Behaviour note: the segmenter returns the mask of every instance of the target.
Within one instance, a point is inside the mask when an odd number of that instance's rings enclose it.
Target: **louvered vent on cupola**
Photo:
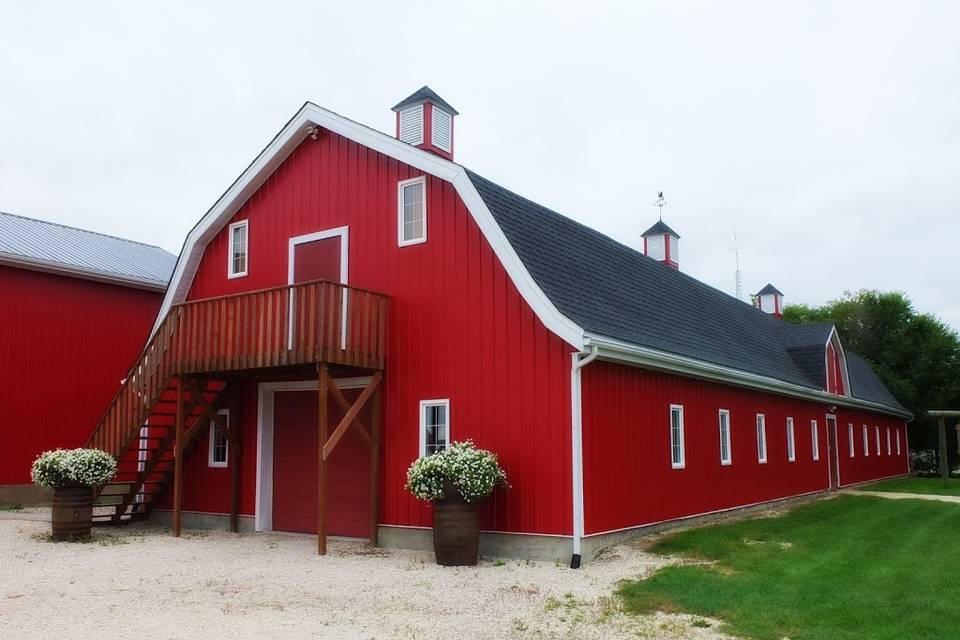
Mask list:
[[[644,254],[673,268],[679,269],[679,242],[680,236],[661,220],[643,233],[644,249]]]
[[[429,151],[448,159],[453,159],[454,129],[454,117],[459,113],[428,87],[425,86],[393,107],[393,111],[397,113],[396,135],[399,140]]]

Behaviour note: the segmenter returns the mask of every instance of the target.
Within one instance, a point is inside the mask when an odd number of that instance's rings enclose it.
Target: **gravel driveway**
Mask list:
[[[613,591],[620,579],[646,574],[665,562],[632,545],[620,546],[577,571],[547,563],[485,560],[476,568],[444,568],[434,565],[431,554],[403,551],[372,550],[358,543],[332,541],[329,556],[317,557],[314,537],[276,534],[231,534],[224,532],[187,532],[180,540],[149,524],[117,529],[96,529],[93,542],[69,544],[48,542],[49,523],[2,519],[0,529],[0,638],[15,640],[32,638],[80,640],[147,637],[160,639],[333,638],[339,639],[630,638],[719,638],[714,627],[692,626],[693,618],[678,615],[626,616],[620,612]]]

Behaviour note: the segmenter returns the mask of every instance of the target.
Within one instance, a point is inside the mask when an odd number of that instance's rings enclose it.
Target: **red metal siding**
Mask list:
[[[4,266],[0,266],[0,399],[0,484],[25,484],[30,482],[29,471],[33,458],[46,449],[81,446],[87,439],[141,349],[161,302],[161,294],[141,290]]]
[[[349,284],[389,294],[391,298],[386,384],[381,522],[386,524],[430,526],[432,517],[428,506],[407,494],[403,487],[406,469],[418,453],[418,404],[421,399],[450,398],[453,439],[472,438],[480,446],[496,451],[511,478],[512,490],[497,494],[482,510],[482,527],[494,530],[568,534],[571,526],[569,408],[570,347],[546,329],[523,300],[450,183],[427,177],[428,243],[397,247],[397,182],[421,174],[410,167],[326,131],[318,141],[306,140],[240,210],[234,220],[249,219],[249,276],[230,280],[226,278],[227,237],[223,231],[209,243],[188,297],[192,299],[286,284],[289,237],[349,225]],[[202,501],[185,494],[184,508],[226,512],[228,490],[204,487]],[[191,467],[185,485],[204,486],[206,476],[220,471]],[[245,513],[252,513],[253,474],[247,470],[243,489]],[[255,414],[247,413],[245,435],[256,429]],[[252,469],[255,457],[248,454],[243,463]]]
[[[605,362],[594,362],[583,369],[583,421],[585,532],[590,534],[647,524],[825,489],[829,487],[826,406],[764,393]],[[671,469],[669,413],[670,404],[684,405],[686,466],[682,469]],[[862,478],[894,475],[899,460],[884,455],[884,464],[870,464],[854,471],[840,456],[842,482],[857,474]],[[720,464],[718,410],[730,410],[732,465]],[[767,464],[757,462],[756,415],[760,412],[766,416]],[[794,418],[796,462],[787,462],[786,417]],[[812,460],[811,420],[817,421],[821,459]],[[870,424],[889,424],[883,416],[871,415]],[[843,449],[847,434],[838,434]],[[845,425],[844,411],[838,418]]]
[[[885,477],[908,473],[909,457],[906,439],[906,424],[902,419],[871,413],[840,408],[837,412],[837,427],[838,431],[840,480],[841,485],[849,485]],[[865,424],[868,429],[869,456],[863,456],[862,429]],[[850,423],[853,425],[854,456],[850,458],[849,451],[850,440],[848,436]],[[875,432],[876,426],[881,428],[881,441],[880,454],[877,456]],[[887,455],[886,440],[886,428],[891,429],[891,454]],[[897,456],[896,439],[899,430],[901,441],[901,454]]]

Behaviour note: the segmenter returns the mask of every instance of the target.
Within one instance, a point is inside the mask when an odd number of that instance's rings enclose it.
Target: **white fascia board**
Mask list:
[[[912,418],[912,414],[894,409],[878,403],[846,396],[841,396],[764,376],[687,357],[631,344],[611,338],[585,333],[584,340],[585,346],[594,346],[598,348],[599,357],[604,360],[626,363],[647,368],[725,383],[731,385],[761,390],[829,405],[839,405],[851,408],[863,409],[904,418]]]
[[[124,275],[46,260],[25,257],[14,254],[0,253],[0,264],[30,270],[120,286],[156,292],[164,292],[167,286],[155,280]]]
[[[520,293],[546,327],[577,349],[583,348],[583,330],[558,310],[534,281],[462,167],[457,164],[350,120],[314,104],[307,102],[189,233],[153,330],[157,329],[172,305],[185,300],[207,244],[307,136],[314,125],[333,132],[452,184]]]

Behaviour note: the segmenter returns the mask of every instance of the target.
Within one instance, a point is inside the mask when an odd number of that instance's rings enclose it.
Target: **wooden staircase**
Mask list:
[[[386,349],[387,298],[380,294],[322,280],[188,302],[174,305],[146,345],[85,446],[111,453],[119,461],[116,479],[96,490],[95,523],[120,524],[145,517],[174,482],[178,446],[181,458],[214,421],[221,420],[217,413],[231,398],[231,386],[227,381],[266,370],[329,363],[371,371],[383,369]],[[231,443],[238,443],[235,429],[226,432]]]

